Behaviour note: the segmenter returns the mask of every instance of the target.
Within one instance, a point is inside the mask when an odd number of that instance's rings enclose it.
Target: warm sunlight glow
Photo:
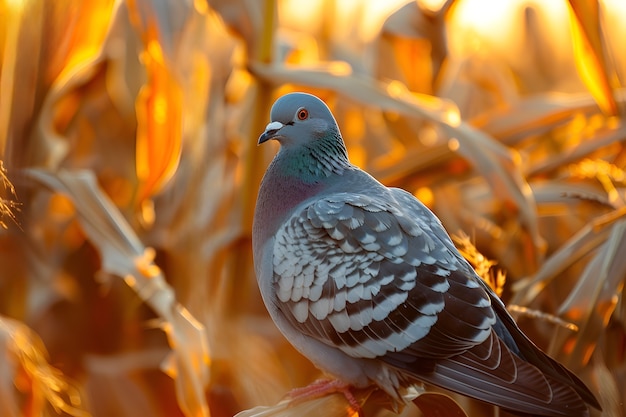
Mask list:
[[[518,9],[524,2],[524,0],[496,1],[485,0],[465,0],[457,3],[454,9],[454,21],[459,27],[464,29],[471,28],[477,33],[485,35],[490,35],[497,32],[500,36],[493,38],[498,38],[514,33],[516,28],[511,25],[513,19]]]
[[[14,10],[21,9],[24,7],[29,0],[4,0],[5,5],[9,8]]]
[[[160,44],[155,40],[150,40],[147,45],[147,51],[150,55],[150,57],[159,63],[163,63],[163,52]]]
[[[390,96],[395,97],[400,97],[408,93],[408,91],[404,83],[394,80],[387,85],[387,92]]]
[[[616,13],[622,15],[626,15],[626,3],[622,0],[600,0],[600,3],[613,13]]]
[[[325,2],[318,0],[301,1],[295,0],[284,0],[279,2],[278,15],[280,25],[288,28],[311,33],[317,28],[324,13],[323,8]]]
[[[448,147],[451,151],[455,152],[459,150],[460,146],[460,144],[459,140],[455,138],[451,138],[448,142]]]
[[[407,2],[406,0],[389,0],[385,1],[375,0],[360,1],[363,6],[362,18],[358,20],[361,24],[360,33],[364,41],[369,41],[375,36],[376,36],[385,19],[392,13]],[[343,4],[340,0],[337,4]]]
[[[422,9],[428,10],[432,12],[436,12],[439,11],[444,4],[446,0],[417,0],[418,3]]]
[[[165,95],[159,94],[154,96],[154,107],[153,114],[154,122],[160,125],[165,124],[167,120],[168,105]]]
[[[203,14],[205,14],[209,11],[208,2],[204,0],[195,0],[193,1],[194,7],[198,13]]]
[[[135,265],[138,271],[142,277],[147,278],[155,278],[161,274],[160,268],[154,264],[154,259],[156,255],[156,251],[150,247],[146,247],[142,255],[135,258]]]
[[[521,56],[516,56],[524,46],[524,42],[534,42],[533,38],[528,39],[529,36],[545,36],[544,32],[536,32],[540,25],[549,23],[550,39],[545,41],[551,44],[564,44],[569,36],[569,29],[567,20],[568,14],[566,2],[559,0],[534,1],[520,0],[497,1],[483,0],[465,0],[456,4],[453,8],[450,23],[452,29],[448,30],[452,51],[457,49],[475,52],[490,50],[512,58],[521,59]],[[532,29],[532,34],[526,33]]]
[[[352,72],[352,67],[347,62],[343,61],[334,61],[328,64],[327,70],[332,74],[336,76],[349,76]]]
[[[461,121],[461,116],[457,108],[448,111],[444,114],[444,118],[445,122],[449,124],[450,126],[457,127],[460,125]]]
[[[439,140],[439,134],[436,128],[432,125],[424,126],[419,137],[420,142],[426,146],[432,146],[436,144]]]
[[[85,65],[96,58],[101,51],[102,45],[108,30],[112,16],[113,1],[96,1],[94,2],[85,3],[78,8],[78,12],[82,14],[78,21],[77,26],[71,26],[72,30],[67,33],[71,36],[67,41],[71,48],[71,53],[67,54],[67,59],[58,78],[62,80],[70,77],[75,73],[77,68]]]
[[[428,187],[420,187],[415,191],[414,195],[423,203],[427,206],[431,207],[434,202],[434,195],[432,189]]]
[[[50,198],[49,203],[49,209],[55,220],[60,221],[66,221],[70,218],[74,216],[75,212],[75,208],[70,199],[66,196],[62,194],[55,194]]]

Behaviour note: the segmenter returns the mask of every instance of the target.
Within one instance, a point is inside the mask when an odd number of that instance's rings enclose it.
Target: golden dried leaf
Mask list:
[[[155,310],[164,321],[163,326],[175,357],[176,369],[176,390],[180,407],[187,415],[206,416],[210,415],[204,394],[204,390],[209,382],[209,364],[210,358],[204,326],[200,323],[182,306],[177,301],[173,290],[158,269],[154,275],[149,249],[145,248],[137,236],[118,210],[106,196],[97,184],[95,177],[89,171],[75,172],[60,171],[56,174],[40,170],[31,170],[27,173],[34,180],[51,189],[68,195],[73,201],[78,214],[79,221],[90,241],[98,250],[102,259],[102,270],[110,274],[124,278],[126,283],[149,305]],[[148,269],[150,274],[144,273]]]
[[[0,227],[7,229],[8,227],[6,221],[9,220],[17,224],[17,220],[14,213],[20,209],[20,204],[16,201],[15,189],[7,177],[7,173],[2,160],[0,160]]]
[[[381,31],[377,59],[376,78],[383,80],[397,80],[405,84],[411,92],[415,92],[429,94],[433,93],[437,77],[447,52],[445,40],[445,29],[443,13],[429,13],[420,7],[419,2],[410,2],[393,13],[386,21]]]
[[[504,272],[500,270],[494,271],[492,268],[497,262],[488,259],[482,255],[470,240],[469,236],[462,232],[458,234],[454,234],[451,236],[455,245],[464,258],[470,263],[477,273],[491,288],[498,296],[501,296],[503,291],[506,278],[506,276]]]
[[[373,105],[383,110],[396,112],[445,124],[458,125],[459,121],[459,112],[455,104],[447,100],[423,94],[413,94],[401,83],[396,81],[386,82],[376,81],[360,75],[345,71],[346,64],[329,63],[321,64],[315,67],[271,65],[255,62],[251,64],[251,69],[255,75],[273,83],[286,84],[306,85],[311,87],[327,89],[344,95],[361,103]]]
[[[514,284],[513,289],[515,295],[511,298],[511,303],[521,305],[527,305],[531,302],[545,289],[547,285],[561,273],[584,256],[597,249],[609,238],[611,231],[611,226],[620,219],[620,213],[613,212],[605,216],[597,218],[593,223],[587,225],[560,246],[558,250],[549,258],[544,262],[540,270],[533,276],[525,280],[521,280]]]
[[[136,170],[140,183],[139,202],[159,192],[163,186],[173,175],[179,163],[182,144],[182,95],[180,85],[169,66],[162,46],[159,26],[156,17],[152,15],[146,16],[145,26],[141,14],[141,9],[134,0],[128,2],[131,20],[140,32],[144,49],[141,56],[147,75],[147,82],[140,90],[135,101],[137,121]]]
[[[51,406],[57,414],[62,412],[75,417],[89,417],[91,414],[85,410],[80,394],[76,387],[69,383],[64,375],[48,363],[46,350],[40,338],[27,326],[15,320],[0,316],[0,361],[2,365],[0,375],[0,413],[7,416],[30,415],[36,416],[48,414],[47,407]]]
[[[573,332],[576,332],[580,329],[576,325],[570,322],[565,321],[554,315],[543,312],[538,310],[530,309],[529,308],[512,304],[506,306],[508,311],[517,315],[521,315],[529,318],[541,320],[555,325],[560,326]]]
[[[87,2],[59,3],[55,4],[52,17],[58,19],[62,17],[64,22],[63,26],[57,28],[59,38],[51,49],[53,54],[52,62],[48,68],[48,78],[53,79],[65,80],[71,77],[78,67],[90,62],[100,53],[114,15],[114,7],[116,2],[112,0],[98,0]]]
[[[466,123],[461,123],[458,127],[444,126],[444,130],[452,138],[452,142],[458,146],[458,152],[470,161],[476,171],[489,183],[491,190],[497,198],[502,210],[509,213],[517,214],[524,233],[521,241],[525,262],[530,269],[534,269],[542,255],[544,245],[538,230],[536,208],[531,189],[522,173],[521,160],[520,156],[515,150],[505,147],[487,135]]]
[[[600,360],[593,360],[593,364],[590,373],[593,379],[598,387],[598,391],[602,393],[602,400],[601,404],[603,409],[603,416],[618,416],[623,415],[624,399],[624,394],[619,382],[615,374],[606,364],[603,360],[599,359]],[[621,354],[623,355],[623,350]]]
[[[606,58],[600,19],[599,0],[569,0],[570,10],[570,25],[574,47],[575,61],[581,77],[599,106],[605,114],[613,116],[617,115],[619,110],[614,97],[612,82],[615,77],[613,68]]]
[[[569,362],[578,366],[584,365],[589,361],[601,334],[606,328],[620,297],[626,281],[626,236],[626,220],[621,220],[612,225],[608,239],[602,244],[578,281],[576,286],[559,308],[557,313],[578,324],[581,333],[574,340],[565,343]]]

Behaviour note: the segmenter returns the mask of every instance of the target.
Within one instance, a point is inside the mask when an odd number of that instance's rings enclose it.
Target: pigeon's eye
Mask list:
[[[297,113],[297,116],[299,120],[305,120],[307,119],[309,115],[308,110],[304,108],[300,108]]]

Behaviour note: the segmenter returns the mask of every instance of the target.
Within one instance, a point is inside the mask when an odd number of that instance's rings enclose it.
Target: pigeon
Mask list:
[[[362,388],[376,385],[400,405],[404,400],[401,394],[405,388],[420,383],[430,384],[498,406],[517,414],[543,416],[589,416],[589,406],[601,409],[593,393],[572,372],[540,350],[518,327],[500,299],[483,281],[455,247],[439,219],[411,193],[398,188],[389,188],[350,162],[337,122],[326,104],[314,95],[298,92],[281,96],[271,107],[271,120],[259,138],[258,145],[275,139],[281,146],[265,173],[259,189],[252,230],[254,266],[261,295],[271,318],[288,341],[318,368],[343,383],[332,386]]]

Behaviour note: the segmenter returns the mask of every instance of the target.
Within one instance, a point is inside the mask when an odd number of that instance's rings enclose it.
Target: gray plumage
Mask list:
[[[290,342],[319,368],[356,387],[375,384],[399,402],[399,388],[417,381],[426,382],[521,413],[546,416],[588,416],[587,403],[599,409],[598,402],[584,384],[569,371],[539,350],[518,328],[497,296],[486,286],[456,249],[436,216],[411,194],[401,189],[385,187],[371,176],[350,163],[338,126],[328,107],[314,95],[293,93],[282,97],[271,108],[271,121],[259,139],[259,144],[274,138],[280,142],[280,150],[268,168],[259,191],[253,229],[253,245],[255,269],[262,297],[273,320]]]

